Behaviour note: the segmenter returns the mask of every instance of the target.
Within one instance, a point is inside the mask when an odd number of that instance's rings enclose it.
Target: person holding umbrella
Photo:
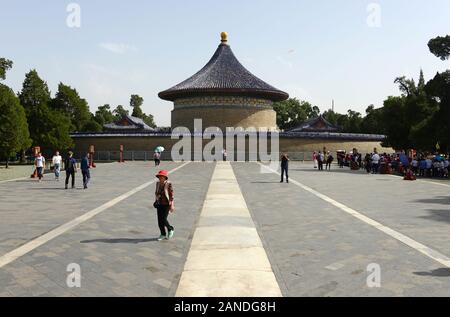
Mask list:
[[[161,153],[165,151],[165,148],[163,146],[160,146],[156,147],[154,155],[155,166],[159,166],[160,164]]]
[[[160,158],[161,154],[159,152],[155,152],[153,158],[154,158],[155,166],[159,166],[160,164]]]
[[[174,234],[174,229],[169,223],[167,218],[168,218],[169,213],[173,213],[175,209],[174,206],[174,195],[172,183],[168,179],[168,171],[162,170],[155,176],[160,180],[156,183],[155,198],[154,206],[157,210],[158,224],[160,231],[160,237],[156,240],[160,241],[164,240],[168,240],[172,238]],[[168,233],[165,232],[167,227]]]

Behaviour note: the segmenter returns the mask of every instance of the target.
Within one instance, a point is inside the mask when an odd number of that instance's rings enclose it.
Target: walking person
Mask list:
[[[364,160],[365,164],[365,168],[368,175],[369,174],[371,170],[371,155],[368,153],[367,153]]]
[[[88,186],[91,176],[90,177],[90,173],[89,154],[86,154],[82,159],[80,164],[80,168],[82,173],[83,183],[83,188],[87,190]]]
[[[314,169],[317,169],[318,165],[317,154],[314,150],[312,158],[313,160],[314,165]]]
[[[73,152],[69,152],[68,155],[68,156],[65,161],[66,180],[65,181],[65,189],[68,189],[68,184],[70,176],[72,178],[71,181],[72,189],[75,188],[75,174],[77,170],[76,164],[76,160],[73,157]]]
[[[45,165],[45,158],[43,157],[41,152],[39,152],[37,157],[35,159],[35,164],[39,181],[40,183],[43,176],[44,169]]]
[[[334,158],[330,152],[328,152],[326,163],[326,170],[329,169],[327,170],[331,170],[331,165],[334,160]]]
[[[157,210],[158,221],[158,225],[160,230],[160,237],[156,240],[160,241],[164,240],[168,240],[172,238],[174,234],[174,229],[169,223],[167,218],[168,218],[169,213],[173,213],[175,209],[174,206],[174,195],[172,183],[168,179],[168,171],[162,170],[155,176],[160,180],[156,183],[155,198],[154,206]],[[167,227],[168,232],[169,233],[165,232]]]
[[[56,180],[59,181],[61,165],[62,163],[62,158],[59,152],[60,151],[56,151],[56,152],[52,159],[52,163],[54,171],[55,177]]]
[[[223,157],[223,161],[227,161],[227,153],[226,149],[223,149],[222,152]]]
[[[372,174],[377,174],[379,170],[380,156],[375,149],[373,156],[372,154]]]
[[[284,175],[286,175],[286,182],[289,183],[288,170],[289,160],[290,162],[288,155],[284,153],[282,153],[281,160],[281,179],[280,183],[283,183],[284,181]]]
[[[161,153],[157,152],[154,153],[154,158],[155,166],[159,166],[160,165],[160,161]]]
[[[317,154],[318,165],[318,169],[319,171],[323,171],[323,166],[324,160],[325,158],[323,153],[319,151],[318,156]]]

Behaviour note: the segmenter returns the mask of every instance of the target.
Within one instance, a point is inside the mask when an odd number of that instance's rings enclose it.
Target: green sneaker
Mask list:
[[[169,230],[168,239],[171,239],[172,238],[174,234],[174,230],[171,230],[170,232]]]
[[[161,241],[162,241],[166,239],[166,236],[164,235],[160,235],[160,237],[156,240]]]

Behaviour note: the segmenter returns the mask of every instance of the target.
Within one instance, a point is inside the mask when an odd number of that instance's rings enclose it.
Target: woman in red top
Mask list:
[[[169,212],[172,213],[174,212],[174,200],[173,187],[171,183],[168,179],[168,171],[162,169],[156,176],[159,180],[156,184],[155,197],[155,201],[154,206],[157,210],[158,220],[158,224],[161,234],[157,241],[167,240],[173,237],[174,233],[174,228],[169,224],[168,219]],[[166,229],[167,228],[168,232],[166,235]]]

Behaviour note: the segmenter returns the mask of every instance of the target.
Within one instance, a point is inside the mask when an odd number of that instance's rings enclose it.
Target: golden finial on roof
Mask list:
[[[228,33],[226,32],[222,32],[221,35],[221,41],[222,43],[226,43],[228,40]]]

